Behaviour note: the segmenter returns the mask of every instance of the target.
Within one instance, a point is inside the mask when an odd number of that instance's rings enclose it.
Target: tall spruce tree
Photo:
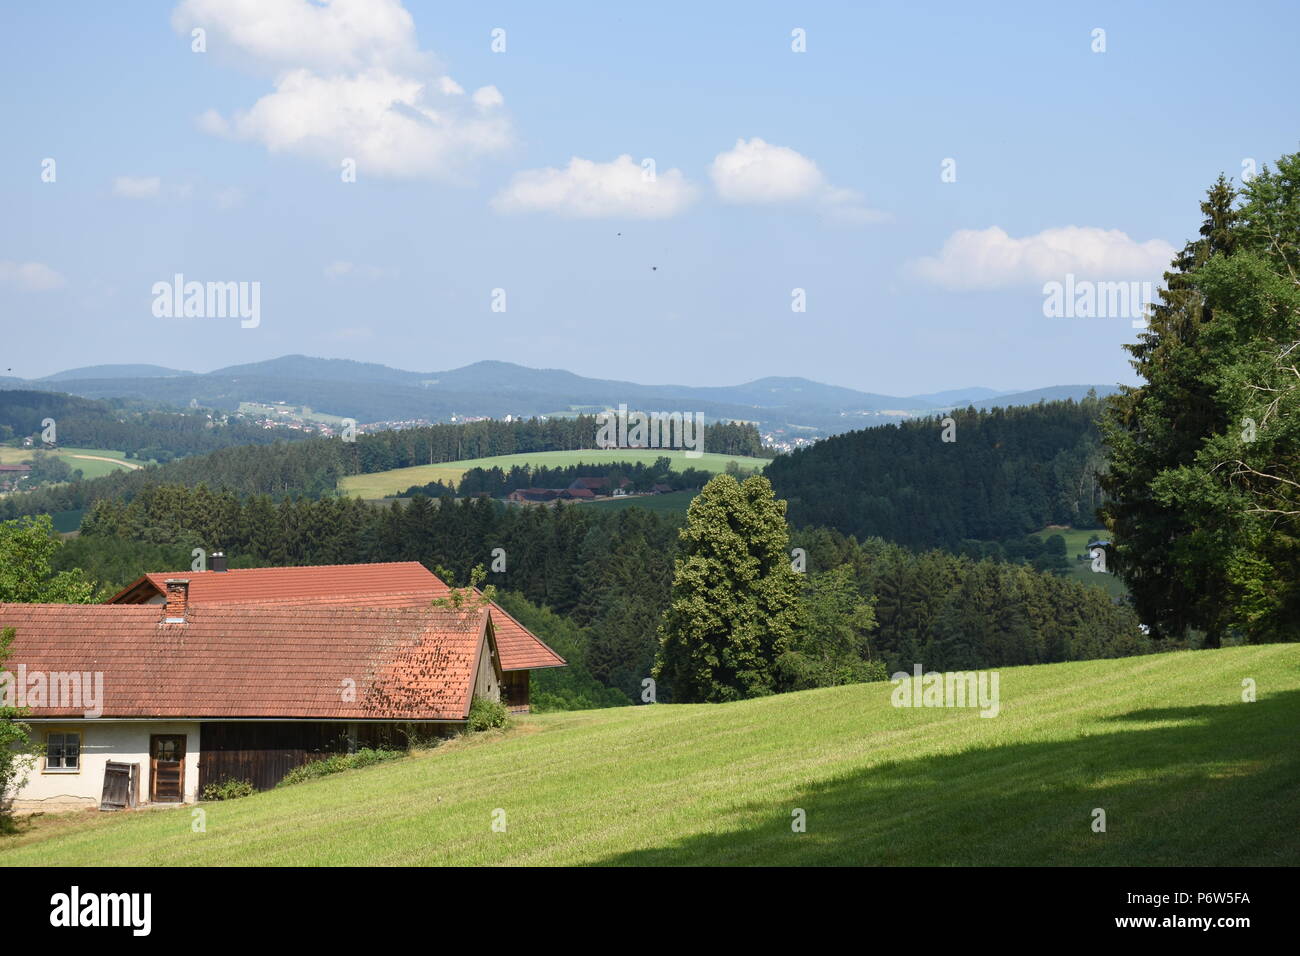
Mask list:
[[[1276,173],[1265,170],[1241,190],[1247,202],[1236,207],[1237,194],[1222,177],[1208,193],[1200,239],[1187,245],[1166,277],[1168,287],[1141,342],[1129,348],[1144,384],[1111,399],[1102,426],[1112,457],[1104,484],[1111,498],[1102,513],[1115,539],[1118,571],[1129,586],[1139,615],[1156,636],[1183,637],[1197,630],[1211,647],[1233,632],[1250,640],[1295,639],[1300,601],[1296,580],[1300,565],[1300,459],[1300,425],[1300,373],[1298,369],[1300,298],[1296,251],[1300,242],[1300,162],[1295,155],[1282,158]]]
[[[1166,286],[1138,342],[1124,347],[1132,354],[1131,364],[1146,383],[1110,397],[1101,424],[1110,454],[1109,468],[1101,483],[1111,498],[1101,513],[1115,540],[1116,571],[1124,578],[1140,618],[1150,626],[1153,636],[1183,637],[1194,626],[1205,630],[1210,643],[1217,643],[1219,632],[1214,596],[1223,590],[1214,568],[1199,561],[1197,531],[1185,513],[1153,492],[1153,483],[1162,472],[1191,464],[1205,437],[1226,427],[1227,421],[1214,402],[1208,372],[1212,359],[1201,340],[1202,329],[1213,320],[1213,313],[1196,284],[1196,272],[1214,255],[1231,255],[1237,247],[1235,188],[1221,175],[1201,205],[1200,238],[1186,244],[1164,276]]]
[[[731,475],[719,475],[708,482],[689,507],[687,525],[681,530],[670,604],[660,625],[660,645],[654,674],[677,702],[719,702],[773,693],[775,685],[774,661],[791,647],[800,618],[800,579],[791,566],[784,502],[777,500],[767,479],[756,475],[738,483]]]

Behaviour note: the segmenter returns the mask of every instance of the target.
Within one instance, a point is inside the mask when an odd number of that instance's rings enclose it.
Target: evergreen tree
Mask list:
[[[1104,485],[1113,498],[1104,513],[1115,540],[1118,569],[1132,592],[1136,609],[1155,636],[1183,637],[1196,630],[1211,647],[1233,632],[1253,641],[1295,639],[1300,630],[1300,495],[1300,378],[1296,324],[1300,309],[1300,156],[1290,155],[1243,187],[1244,206],[1233,208],[1237,194],[1221,177],[1202,206],[1205,216],[1200,239],[1188,244],[1167,278],[1169,287],[1142,342],[1130,349],[1144,384],[1111,401],[1103,424],[1112,462]]]
[[[791,647],[800,614],[798,577],[791,567],[784,503],[775,499],[768,479],[756,475],[739,484],[731,475],[719,475],[709,482],[689,506],[687,524],[681,531],[670,604],[660,627],[661,644],[654,674],[678,701],[725,701],[771,693],[775,684],[774,661]]]

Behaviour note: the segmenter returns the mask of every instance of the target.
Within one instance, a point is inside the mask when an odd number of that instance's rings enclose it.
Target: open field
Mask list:
[[[610,497],[584,503],[584,507],[591,507],[607,510],[616,510],[631,507],[639,507],[659,513],[672,513],[685,515],[691,501],[699,493],[693,489],[656,495],[642,495],[623,497]]]
[[[340,481],[340,490],[345,494],[367,498],[380,498],[404,491],[410,487],[436,481],[458,483],[465,471],[476,467],[485,468],[499,467],[506,470],[515,465],[565,467],[582,463],[601,465],[622,462],[639,462],[652,463],[660,457],[670,457],[674,471],[692,468],[719,473],[725,471],[728,462],[735,461],[742,470],[765,467],[769,459],[763,459],[707,453],[698,458],[687,458],[685,451],[664,449],[594,449],[589,450],[524,453],[403,468],[363,475],[349,476]]]
[[[889,683],[828,688],[723,705],[654,705],[526,717],[508,732],[482,734],[398,761],[228,802],[206,804],[206,833],[194,833],[191,808],[120,814],[83,813],[42,817],[0,843],[0,865],[124,865],[754,864],[1293,865],[1300,863],[1300,749],[1300,646],[1267,645],[1000,670],[1000,715],[989,719],[963,708],[895,708]],[[1258,701],[1241,702],[1244,678],[1257,682]],[[806,812],[806,833],[791,832],[794,811]],[[1106,811],[1106,832],[1092,831],[1095,808]],[[494,811],[505,811],[506,832],[492,831]]]
[[[66,447],[59,448],[47,451],[66,460],[69,467],[82,470],[86,479],[94,478],[122,470],[133,470],[142,466],[138,462],[126,460],[123,452],[115,450]],[[0,448],[0,464],[17,464],[31,459],[34,453],[44,449],[28,448],[14,448],[5,446]]]
[[[1075,561],[1078,554],[1086,554],[1086,545],[1095,538],[1107,539],[1110,534],[1103,529],[1047,528],[1035,533],[1045,540],[1050,536],[1058,534],[1065,538],[1070,571],[1067,577],[1087,585],[1101,588],[1113,597],[1123,597],[1129,592],[1123,583],[1115,574],[1108,572],[1094,572],[1091,567],[1091,561]]]

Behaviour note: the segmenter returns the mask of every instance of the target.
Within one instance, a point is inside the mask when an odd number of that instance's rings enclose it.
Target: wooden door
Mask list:
[[[151,735],[150,762],[151,802],[183,802],[184,794],[186,735]]]

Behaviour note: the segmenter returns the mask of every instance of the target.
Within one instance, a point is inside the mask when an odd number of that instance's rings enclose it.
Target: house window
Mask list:
[[[79,771],[79,766],[81,735],[77,733],[51,733],[47,735],[46,762],[45,770],[50,771]]]

